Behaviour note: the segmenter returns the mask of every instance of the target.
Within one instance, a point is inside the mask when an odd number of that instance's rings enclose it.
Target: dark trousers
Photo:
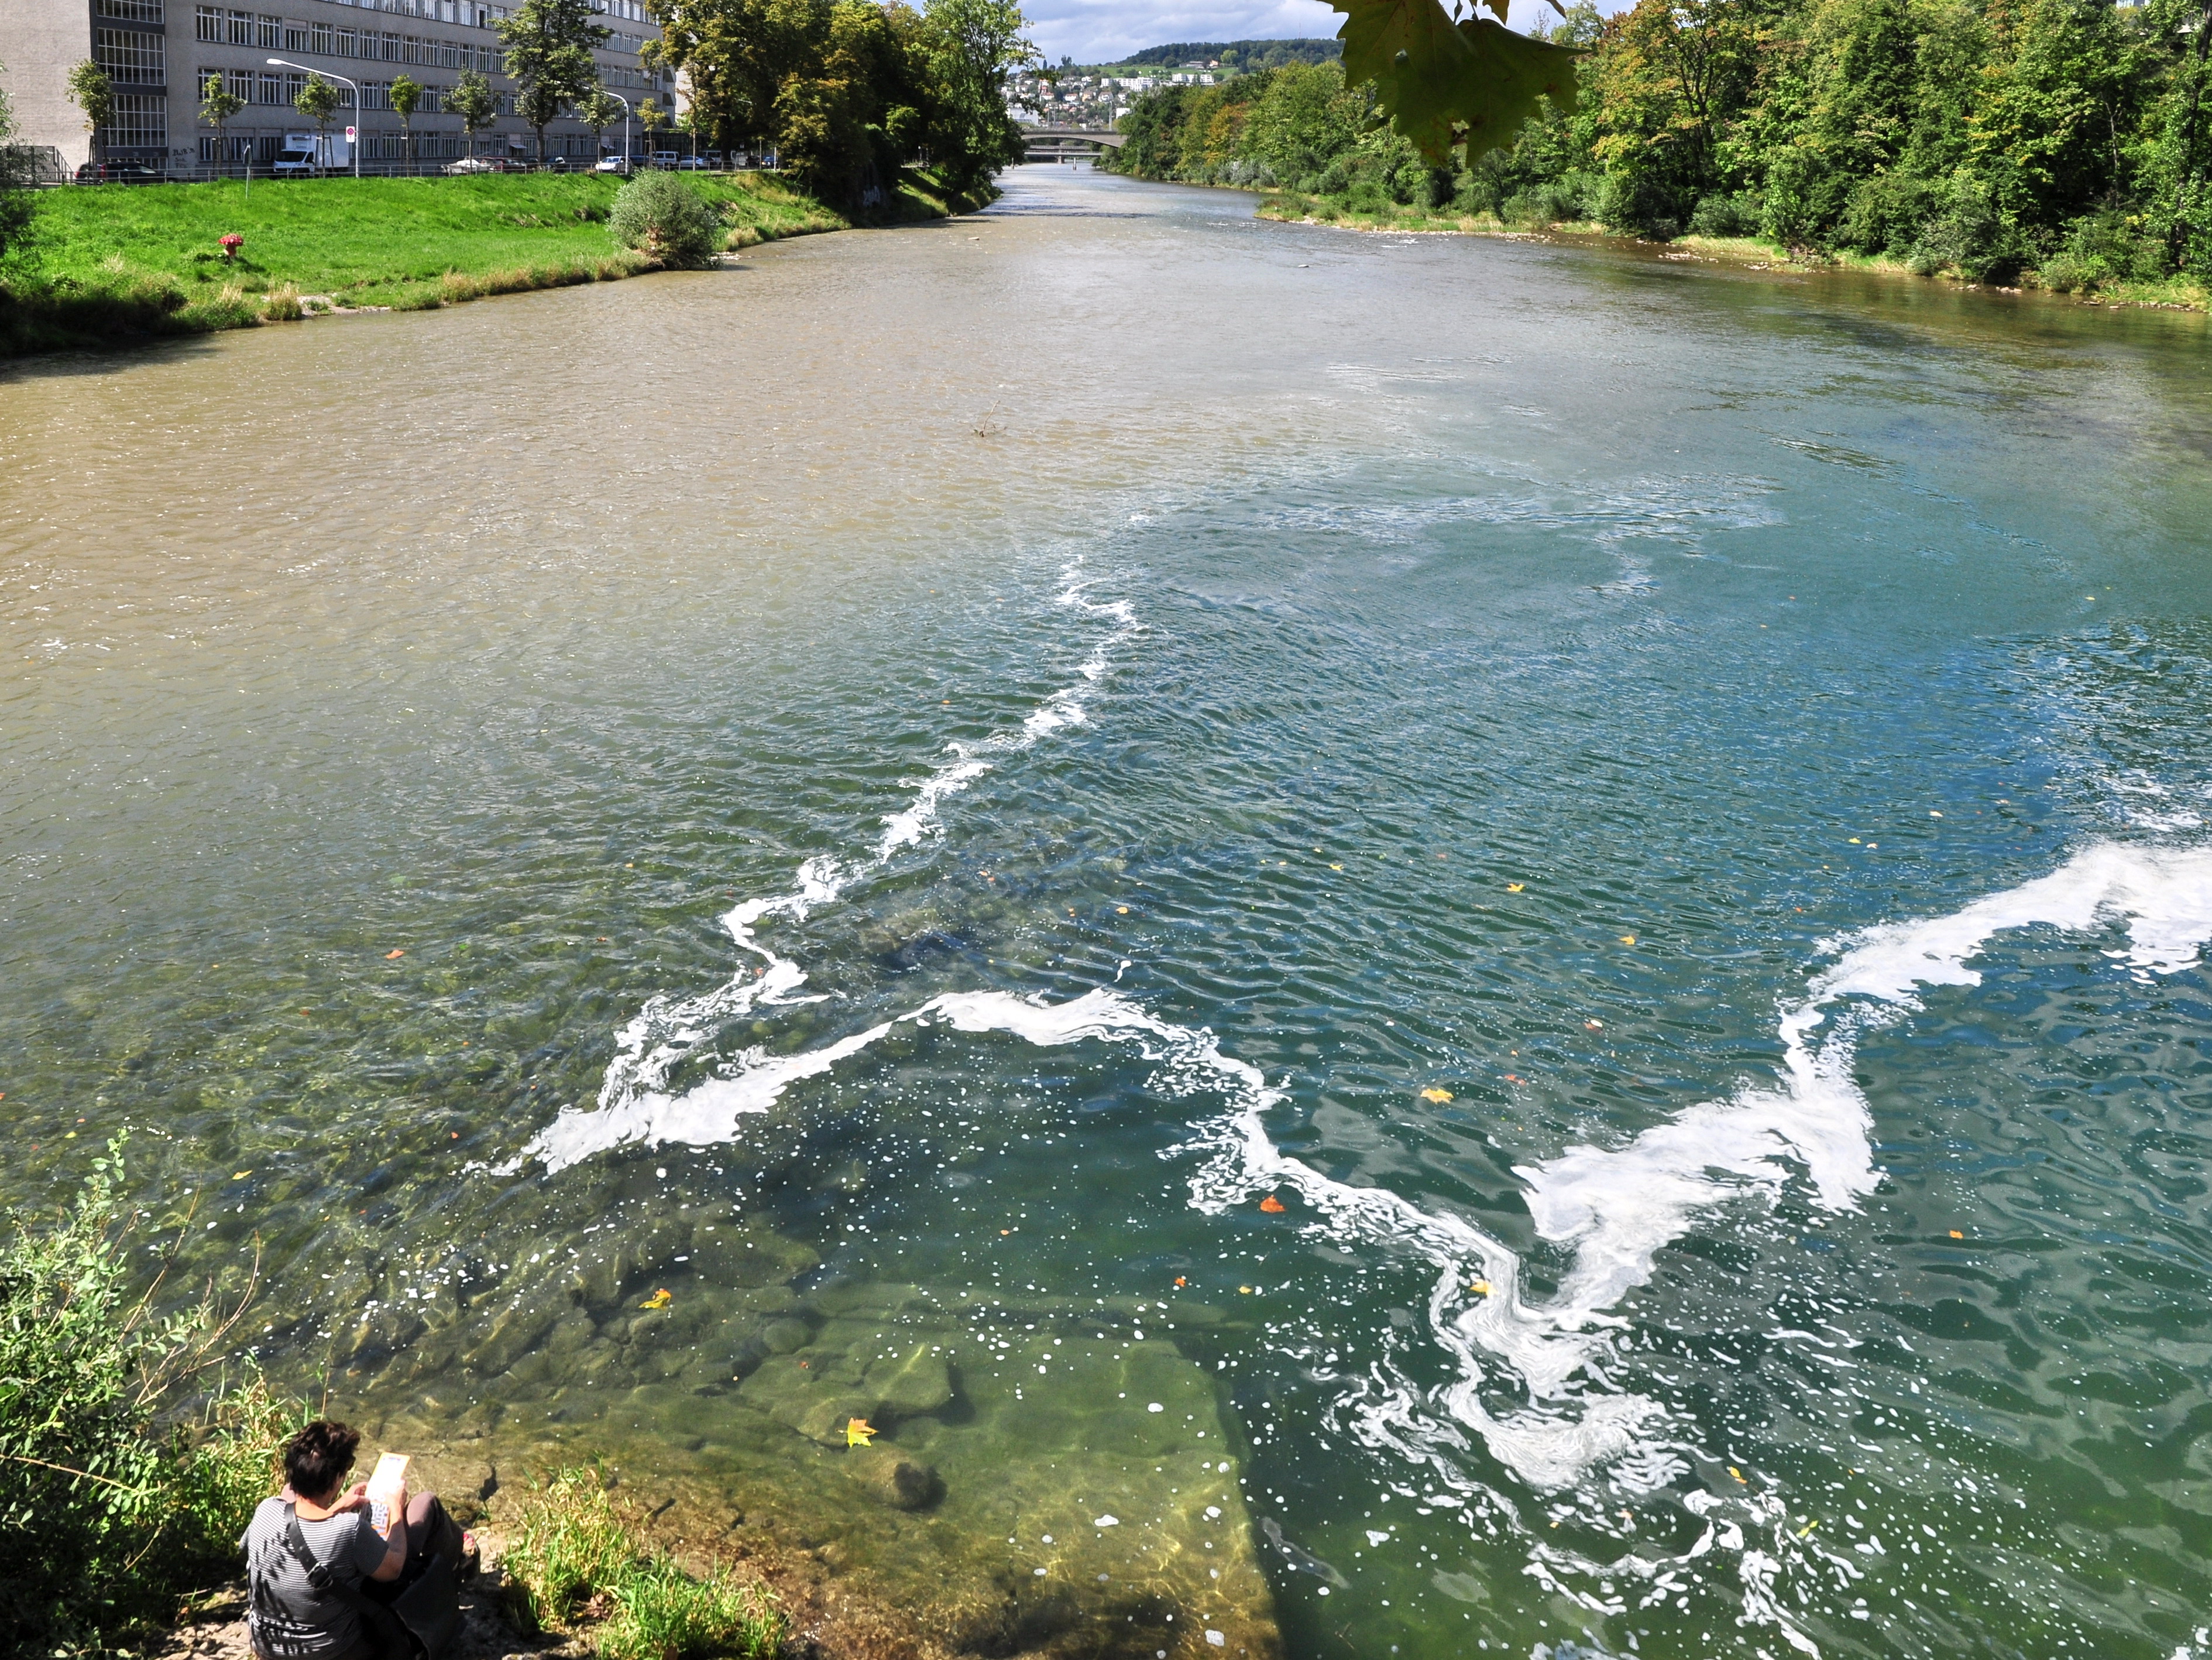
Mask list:
[[[401,1572],[392,1581],[363,1580],[361,1588],[365,1595],[387,1606],[423,1576],[434,1557],[442,1554],[457,1571],[462,1562],[463,1531],[450,1517],[435,1494],[428,1496],[418,1515],[411,1505],[408,1523],[408,1551]]]

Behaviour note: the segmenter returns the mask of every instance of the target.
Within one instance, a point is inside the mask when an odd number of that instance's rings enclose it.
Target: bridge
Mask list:
[[[1064,126],[1043,126],[1024,129],[1026,161],[1057,161],[1096,158],[1103,149],[1120,149],[1127,143],[1125,135],[1108,131]]]

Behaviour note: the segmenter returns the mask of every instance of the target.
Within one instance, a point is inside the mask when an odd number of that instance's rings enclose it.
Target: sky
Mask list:
[[[1255,3],[1206,3],[1206,0],[1026,0],[1030,38],[1054,64],[1068,56],[1079,64],[1114,62],[1145,47],[1176,42],[1293,38],[1334,38],[1343,19],[1322,0],[1261,0]],[[1536,16],[1535,0],[1514,0],[1510,20],[1514,27],[1526,29]]]

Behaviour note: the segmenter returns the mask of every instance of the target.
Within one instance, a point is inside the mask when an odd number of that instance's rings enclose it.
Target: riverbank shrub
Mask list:
[[[609,229],[617,242],[670,269],[696,267],[709,262],[717,243],[715,215],[681,175],[657,171],[642,174],[625,183],[616,198],[609,216]]]
[[[559,1473],[527,1501],[501,1563],[507,1578],[508,1614],[522,1632],[535,1634],[588,1626],[591,1647],[605,1660],[682,1660],[711,1655],[769,1660],[782,1649],[786,1626],[767,1587],[717,1567],[695,1574],[647,1541],[592,1471],[570,1468]]]
[[[256,1504],[279,1484],[276,1448],[305,1411],[277,1398],[251,1372],[234,1387],[222,1377],[229,1336],[251,1298],[250,1287],[219,1312],[215,1289],[180,1312],[161,1311],[161,1277],[133,1267],[134,1219],[118,1199],[124,1173],[120,1140],[99,1158],[70,1207],[57,1215],[11,1214],[0,1250],[0,1630],[13,1633],[15,1651],[74,1652],[114,1645],[173,1612],[178,1596],[236,1572],[236,1541]]]

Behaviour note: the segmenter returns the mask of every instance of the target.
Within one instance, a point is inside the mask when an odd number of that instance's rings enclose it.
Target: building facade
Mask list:
[[[312,70],[333,80],[345,103],[332,128],[358,127],[364,168],[439,164],[469,155],[531,159],[537,135],[516,116],[495,24],[513,9],[471,0],[249,0],[246,5],[186,0],[0,0],[0,78],[14,104],[21,143],[55,148],[70,168],[91,158],[93,137],[66,92],[71,67],[90,58],[106,73],[114,93],[113,122],[100,134],[105,160],[149,163],[176,173],[275,158],[285,135],[310,126],[291,104]],[[641,0],[592,0],[597,21],[612,33],[596,57],[603,85],[635,106],[650,95],[664,111],[673,104],[674,78],[641,65],[639,52],[656,34]],[[443,102],[461,72],[471,68],[488,76],[498,97],[500,114],[471,140]],[[548,155],[588,165],[595,157],[593,135],[572,119],[548,126]],[[216,74],[246,106],[221,135],[198,116],[203,87]],[[389,105],[390,85],[403,74],[426,88],[408,137]],[[605,149],[621,148],[619,128],[605,135]],[[359,108],[346,80],[360,87]]]

